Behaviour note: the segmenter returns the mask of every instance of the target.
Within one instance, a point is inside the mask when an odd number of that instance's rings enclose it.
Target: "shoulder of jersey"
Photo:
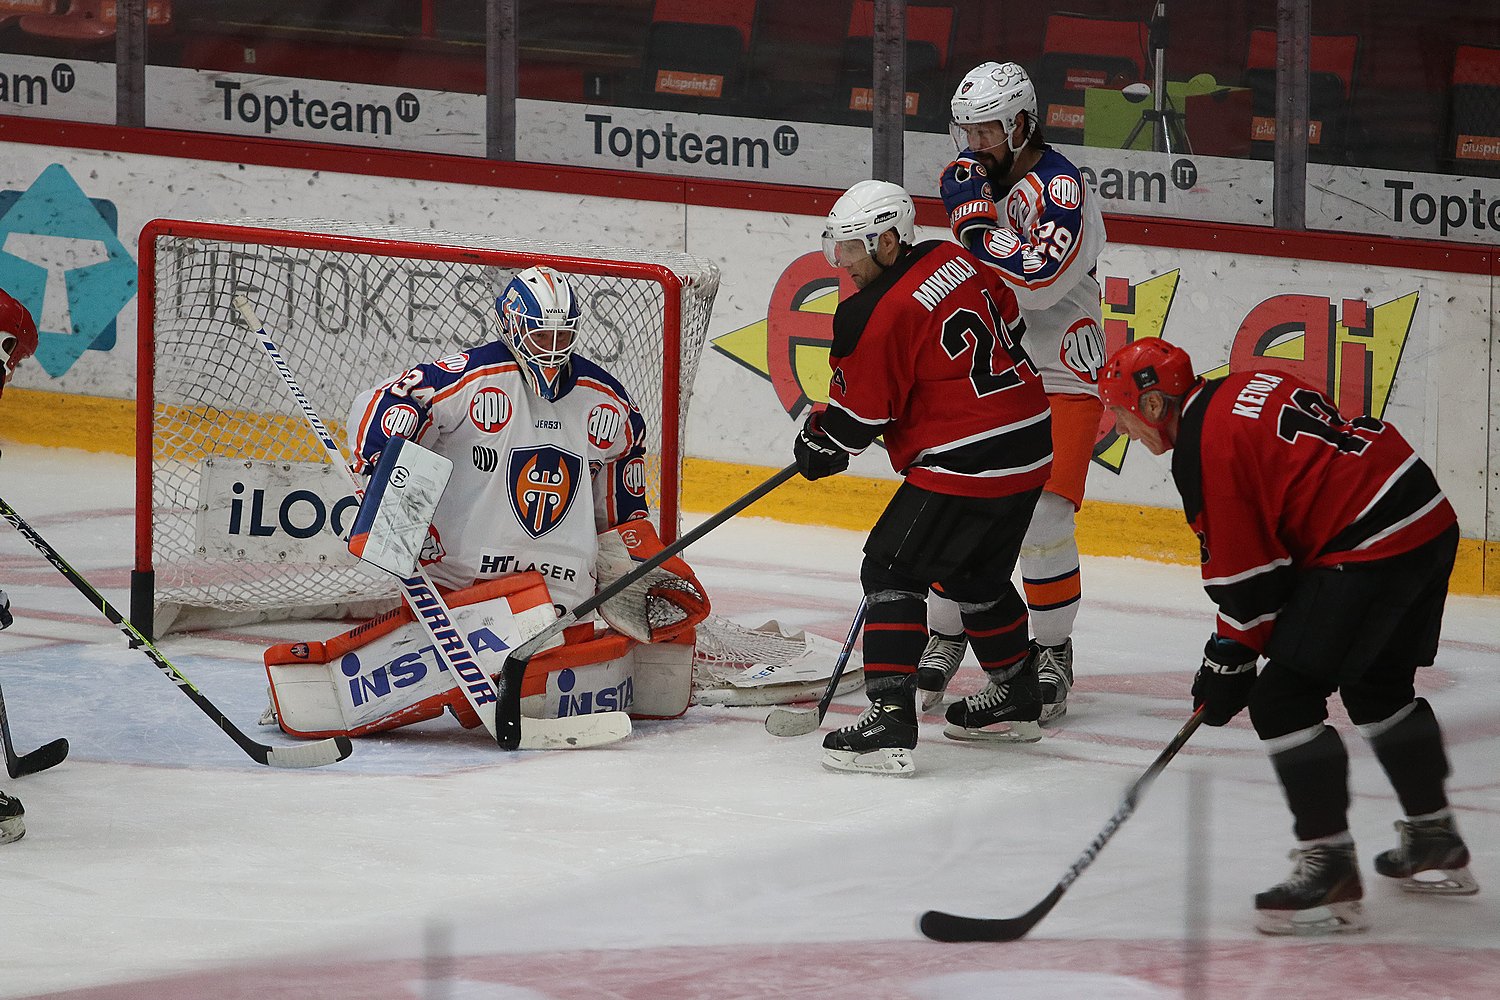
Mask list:
[[[1085,185],[1080,170],[1064,156],[1049,148],[1046,153],[1033,169],[1048,200],[1065,208],[1077,208],[1082,202]]]
[[[628,398],[629,394],[625,387],[617,378],[598,363],[584,356],[575,353],[571,359],[572,373],[575,382],[592,382],[601,384],[613,393]]]

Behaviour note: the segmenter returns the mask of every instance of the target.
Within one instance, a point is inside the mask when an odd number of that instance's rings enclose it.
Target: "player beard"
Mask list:
[[[1015,163],[1015,156],[1005,144],[1003,143],[982,151],[974,151],[974,155],[984,166],[992,181],[997,186],[996,195],[1000,194],[999,186],[1004,185],[1008,189],[1010,181],[1009,174]],[[1002,151],[1001,155],[997,155],[996,150]]]

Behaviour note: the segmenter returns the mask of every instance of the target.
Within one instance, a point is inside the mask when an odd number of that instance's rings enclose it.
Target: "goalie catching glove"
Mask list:
[[[642,642],[659,643],[673,639],[704,620],[710,612],[710,601],[688,564],[675,555],[600,605],[599,614],[615,630]],[[664,549],[653,525],[646,518],[637,518],[608,529],[598,536],[598,586],[603,590]]]

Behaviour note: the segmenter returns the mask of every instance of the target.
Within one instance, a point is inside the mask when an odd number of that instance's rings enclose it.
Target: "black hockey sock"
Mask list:
[[[977,610],[972,605],[963,605],[962,618],[969,643],[981,667],[988,672],[1008,669],[1025,659],[1029,652],[1028,619],[1025,604],[1012,587],[1009,594],[993,605]]]
[[[1401,721],[1369,738],[1370,745],[1397,795],[1406,816],[1422,816],[1438,812],[1448,806],[1444,785],[1450,769],[1437,719],[1426,700],[1420,697],[1415,700],[1415,706]]]
[[[874,692],[882,678],[907,678],[913,675],[928,638],[925,595],[894,590],[886,590],[868,595],[866,620],[863,631],[864,666],[868,689]]]
[[[1337,731],[1326,726],[1312,741],[1271,754],[1271,762],[1283,789],[1289,807],[1294,817],[1294,836],[1302,843],[1348,831],[1347,814],[1350,801],[1348,786],[1348,759],[1344,745]]]

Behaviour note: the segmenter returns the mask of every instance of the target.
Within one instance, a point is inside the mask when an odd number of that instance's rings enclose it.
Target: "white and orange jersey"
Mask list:
[[[575,354],[570,361],[566,389],[555,402],[542,399],[530,388],[516,359],[504,344],[495,342],[420,365],[356,397],[348,423],[356,471],[369,471],[390,437],[400,434],[452,460],[453,474],[432,522],[437,536],[422,557],[436,583],[452,589],[530,569],[542,573],[557,603],[568,609],[595,593],[598,531],[646,514],[645,422],[620,382],[594,362]]]
[[[968,249],[995,269],[1017,297],[1026,326],[1025,347],[1038,369],[1047,393],[1097,394],[1097,375],[1105,360],[1100,287],[1094,270],[1107,237],[1097,199],[1074,164],[1050,146],[1044,146],[1040,161],[999,201],[999,227],[973,230]]]

